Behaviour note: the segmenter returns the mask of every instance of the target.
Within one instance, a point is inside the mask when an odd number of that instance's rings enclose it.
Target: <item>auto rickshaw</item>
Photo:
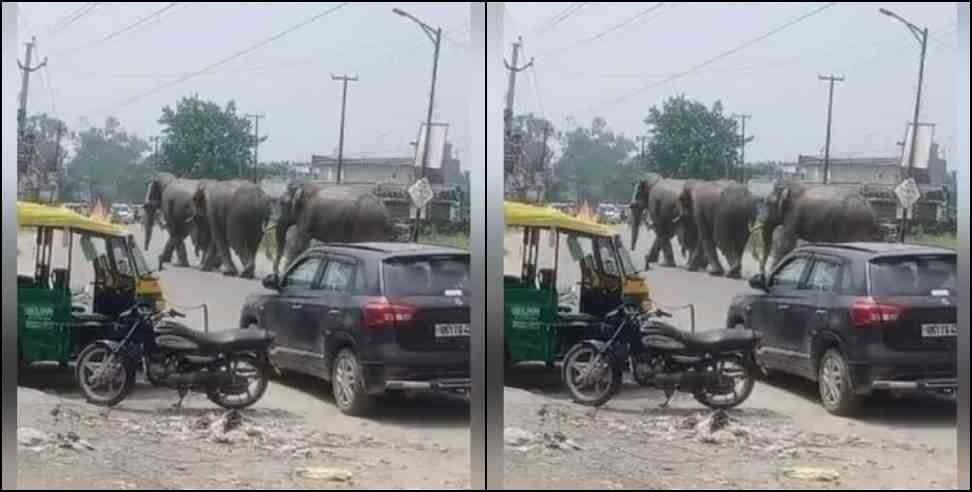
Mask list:
[[[507,365],[523,362],[542,362],[551,367],[580,339],[601,338],[600,318],[624,302],[631,302],[651,311],[650,293],[644,275],[637,270],[618,233],[610,227],[568,215],[555,209],[508,202],[504,204],[506,230],[515,229],[522,232],[520,272],[511,275],[504,274],[504,327]],[[572,304],[565,297],[579,290],[577,302]],[[542,236],[546,236],[546,251],[541,254]],[[562,242],[566,247],[570,262],[561,251]],[[567,283],[573,284],[572,280],[579,280],[564,292]]]
[[[24,365],[40,362],[55,362],[65,367],[91,341],[102,338],[112,338],[114,318],[140,299],[156,303],[163,303],[162,289],[159,280],[150,270],[132,235],[123,228],[107,222],[86,217],[68,209],[17,201],[17,214],[19,230],[37,230],[32,274],[18,274],[18,344],[19,362]],[[82,255],[93,267],[93,289],[90,304],[81,301],[71,287],[76,241],[80,246]],[[61,243],[55,256],[55,230],[60,233]]]

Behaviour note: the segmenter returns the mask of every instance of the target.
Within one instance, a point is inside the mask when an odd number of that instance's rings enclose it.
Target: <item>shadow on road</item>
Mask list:
[[[853,420],[882,425],[890,425],[915,429],[926,428],[955,428],[957,418],[957,406],[953,403],[904,397],[898,398],[885,394],[876,394],[864,401],[860,412]],[[795,376],[773,373],[772,378],[764,378],[761,382],[803,399],[813,405],[821,405],[817,384],[811,381]]]
[[[469,426],[469,403],[464,399],[445,395],[419,394],[412,398],[399,394],[389,394],[379,398],[368,420],[386,424],[407,426],[411,428],[464,428]],[[330,384],[317,378],[289,372],[273,381],[276,383],[320,400],[322,405],[335,406]]]

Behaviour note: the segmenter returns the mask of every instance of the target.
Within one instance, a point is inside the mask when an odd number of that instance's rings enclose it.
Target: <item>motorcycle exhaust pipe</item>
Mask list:
[[[657,374],[652,379],[654,385],[659,388],[673,388],[683,392],[693,393],[701,389],[719,384],[719,376],[715,373],[706,372],[686,371],[688,372]]]

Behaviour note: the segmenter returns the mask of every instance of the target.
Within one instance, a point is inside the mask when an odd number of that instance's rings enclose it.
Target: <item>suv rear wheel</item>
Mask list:
[[[860,398],[854,392],[847,364],[841,352],[836,349],[829,349],[822,357],[818,366],[818,383],[821,400],[826,410],[834,415],[843,416],[848,416],[854,413],[859,408]]]
[[[343,413],[353,416],[362,416],[370,410],[373,400],[366,392],[362,370],[356,354],[351,349],[343,349],[338,354],[334,361],[332,369],[332,390],[336,405]]]

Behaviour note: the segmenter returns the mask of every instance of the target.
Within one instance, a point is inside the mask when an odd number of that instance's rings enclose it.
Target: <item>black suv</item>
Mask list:
[[[271,361],[280,368],[331,380],[336,403],[343,413],[359,416],[367,412],[376,395],[389,390],[421,390],[467,392],[470,386],[469,347],[470,308],[468,304],[470,257],[468,252],[451,248],[409,243],[358,243],[353,244],[330,244],[310,249],[293,262],[283,276],[272,274],[264,279],[264,286],[277,292],[270,294],[254,294],[247,299],[241,314],[241,326],[264,328],[275,335],[275,346],[271,352]]]
[[[957,388],[957,254],[952,250],[905,244],[873,243],[847,243],[843,244],[812,244],[796,248],[768,277],[760,274],[752,278],[750,285],[762,293],[737,296],[730,307],[727,320],[730,327],[758,330],[764,334],[763,345],[757,355],[758,362],[768,371],[779,371],[802,376],[817,382],[823,404],[829,412],[839,415],[851,415],[861,399],[877,389],[954,400]]]

